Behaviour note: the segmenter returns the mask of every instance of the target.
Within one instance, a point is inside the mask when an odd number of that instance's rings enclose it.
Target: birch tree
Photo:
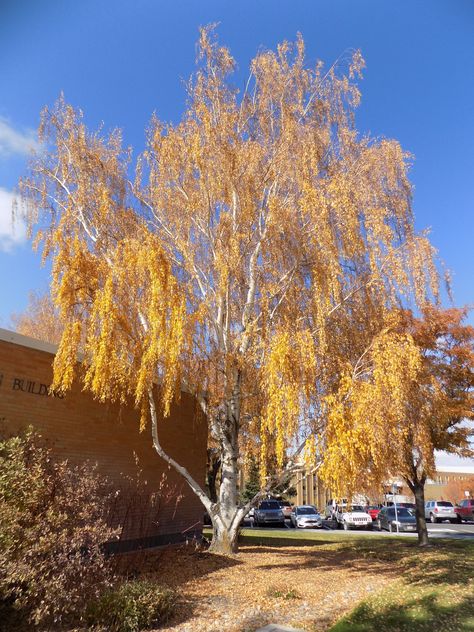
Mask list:
[[[149,428],[156,453],[182,475],[209,513],[213,526],[212,549],[223,552],[236,551],[238,527],[245,513],[275,482],[265,465],[274,460],[287,477],[302,453],[313,459],[323,432],[322,398],[335,384],[347,357],[384,326],[388,313],[405,296],[420,304],[437,288],[432,248],[426,236],[415,234],[411,209],[411,188],[407,175],[407,156],[396,141],[359,136],[354,124],[354,111],[360,99],[357,81],[365,64],[359,52],[327,69],[319,62],[311,68],[306,64],[302,37],[255,56],[241,92],[231,84],[236,62],[209,27],[201,30],[196,71],[187,84],[187,105],[178,124],[163,123],[154,115],[146,133],[146,150],[134,162],[131,150],[122,148],[120,132],[88,131],[81,114],[61,98],[54,107],[43,110],[40,137],[48,151],[37,158],[21,188],[31,227],[40,219],[36,240],[53,261],[52,295],[66,325],[54,364],[54,389],[69,389],[76,374],[76,356],[82,348],[84,386],[101,400],[132,401],[142,410],[142,430]],[[183,388],[193,393],[207,418],[210,437],[220,456],[221,472],[217,499],[210,499],[199,481],[162,449],[157,422]],[[262,491],[246,504],[239,504],[238,479],[240,457],[250,445],[260,453]]]

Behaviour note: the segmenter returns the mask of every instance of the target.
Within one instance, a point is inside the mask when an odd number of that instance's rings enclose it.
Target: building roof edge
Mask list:
[[[0,328],[0,341],[3,341],[22,346],[41,351],[54,355],[56,354],[58,347],[57,345],[44,341],[40,340],[2,328]]]

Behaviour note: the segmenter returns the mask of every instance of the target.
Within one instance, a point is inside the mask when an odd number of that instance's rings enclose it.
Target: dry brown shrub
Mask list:
[[[71,465],[66,461],[56,461],[37,435],[30,428],[23,435],[0,440],[0,514],[2,518],[0,525],[0,620],[6,620],[7,616],[28,621],[31,626],[48,627],[81,617],[88,601],[95,598],[112,583],[113,573],[103,545],[115,537],[117,530],[110,527],[107,520],[112,494],[110,484],[89,464]]]

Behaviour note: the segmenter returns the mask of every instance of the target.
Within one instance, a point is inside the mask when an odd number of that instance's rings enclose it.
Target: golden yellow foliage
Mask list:
[[[61,338],[63,331],[63,326],[56,308],[49,293],[45,294],[40,294],[36,292],[31,292],[29,296],[29,301],[26,308],[23,312],[12,315],[11,320],[16,331],[21,334],[28,336],[54,344],[58,344]]]
[[[421,318],[417,319],[409,312],[400,312],[392,320],[391,327],[376,336],[370,346],[353,366],[349,366],[341,378],[336,392],[326,397],[327,420],[324,461],[320,473],[338,496],[349,495],[379,486],[391,475],[402,476],[414,491],[417,486],[422,487],[435,468],[434,450],[446,450],[464,456],[472,456],[469,439],[473,431],[461,422],[474,418],[474,329],[461,323],[466,314],[465,310],[453,309],[444,310],[426,306]]]
[[[147,149],[137,160],[135,181],[130,183],[131,150],[122,150],[120,133],[88,132],[80,114],[61,98],[53,109],[44,109],[40,136],[49,153],[39,157],[21,186],[32,227],[39,216],[47,218],[46,228],[37,234],[44,245],[44,256],[53,256],[53,296],[66,324],[55,366],[55,388],[69,388],[80,343],[84,342],[84,385],[102,399],[133,399],[143,410],[154,383],[162,383],[160,402],[166,415],[173,395],[183,386],[196,395],[209,420],[209,431],[222,456],[221,493],[236,504],[239,453],[255,442],[261,450],[263,477],[267,459],[276,457],[280,466],[296,444],[321,431],[322,401],[330,409],[328,433],[363,445],[362,410],[351,411],[358,423],[348,435],[343,382],[334,401],[323,398],[338,385],[339,375],[386,326],[393,308],[407,296],[422,304],[438,287],[430,241],[414,233],[406,155],[396,141],[361,138],[354,127],[353,115],[360,96],[356,82],[365,64],[357,51],[347,67],[306,66],[303,38],[257,55],[251,64],[249,81],[241,95],[230,83],[235,63],[228,50],[217,43],[212,27],[201,30],[197,71],[188,84],[188,103],[180,122],[166,125],[153,116],[147,134]],[[407,337],[392,358],[384,359],[383,345],[394,348],[401,342],[386,334],[378,338],[380,380],[409,360],[410,371],[416,372],[416,355]],[[321,440],[310,439],[307,450],[314,455]],[[401,410],[389,411],[397,424]],[[371,395],[361,387],[366,402]]]

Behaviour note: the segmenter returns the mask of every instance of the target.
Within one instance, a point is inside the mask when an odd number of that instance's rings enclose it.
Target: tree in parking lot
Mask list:
[[[147,133],[147,149],[137,162],[135,181],[129,180],[132,151],[122,149],[120,133],[90,133],[78,113],[61,98],[56,106],[43,112],[40,133],[48,152],[38,157],[21,186],[31,225],[41,216],[44,228],[38,234],[46,255],[53,258],[53,297],[65,324],[54,366],[54,389],[69,389],[76,374],[76,354],[82,350],[84,386],[101,400],[134,401],[142,412],[142,428],[150,423],[154,450],[183,476],[211,516],[214,532],[212,548],[225,552],[236,550],[239,524],[247,511],[279,481],[268,468],[273,461],[287,476],[304,450],[309,460],[318,454],[318,442],[324,432],[323,397],[337,385],[339,375],[377,333],[385,330],[392,309],[408,294],[421,305],[438,284],[428,239],[414,233],[406,157],[397,142],[359,137],[353,123],[359,96],[356,79],[365,64],[357,51],[347,65],[306,67],[303,39],[256,55],[243,95],[229,81],[236,64],[227,49],[217,44],[211,27],[201,30],[197,72],[188,85],[188,106],[179,124],[164,124],[154,117]],[[157,420],[166,415],[183,387],[193,394],[208,419],[209,432],[220,461],[220,483],[216,500],[161,445]],[[239,458],[251,443],[258,450],[262,486],[252,500],[240,504],[238,490]]]
[[[423,545],[428,543],[424,511],[424,488],[427,478],[433,475],[435,470],[434,450],[442,450],[465,457],[474,456],[470,441],[474,431],[464,421],[474,419],[474,328],[464,323],[468,310],[460,309],[441,309],[426,305],[419,319],[408,311],[399,313],[391,328],[374,339],[362,360],[343,376],[338,394],[329,398],[328,450],[322,474],[334,487],[348,486],[353,491],[359,486],[365,487],[375,482],[381,483],[389,473],[401,475],[415,496],[419,543]]]

